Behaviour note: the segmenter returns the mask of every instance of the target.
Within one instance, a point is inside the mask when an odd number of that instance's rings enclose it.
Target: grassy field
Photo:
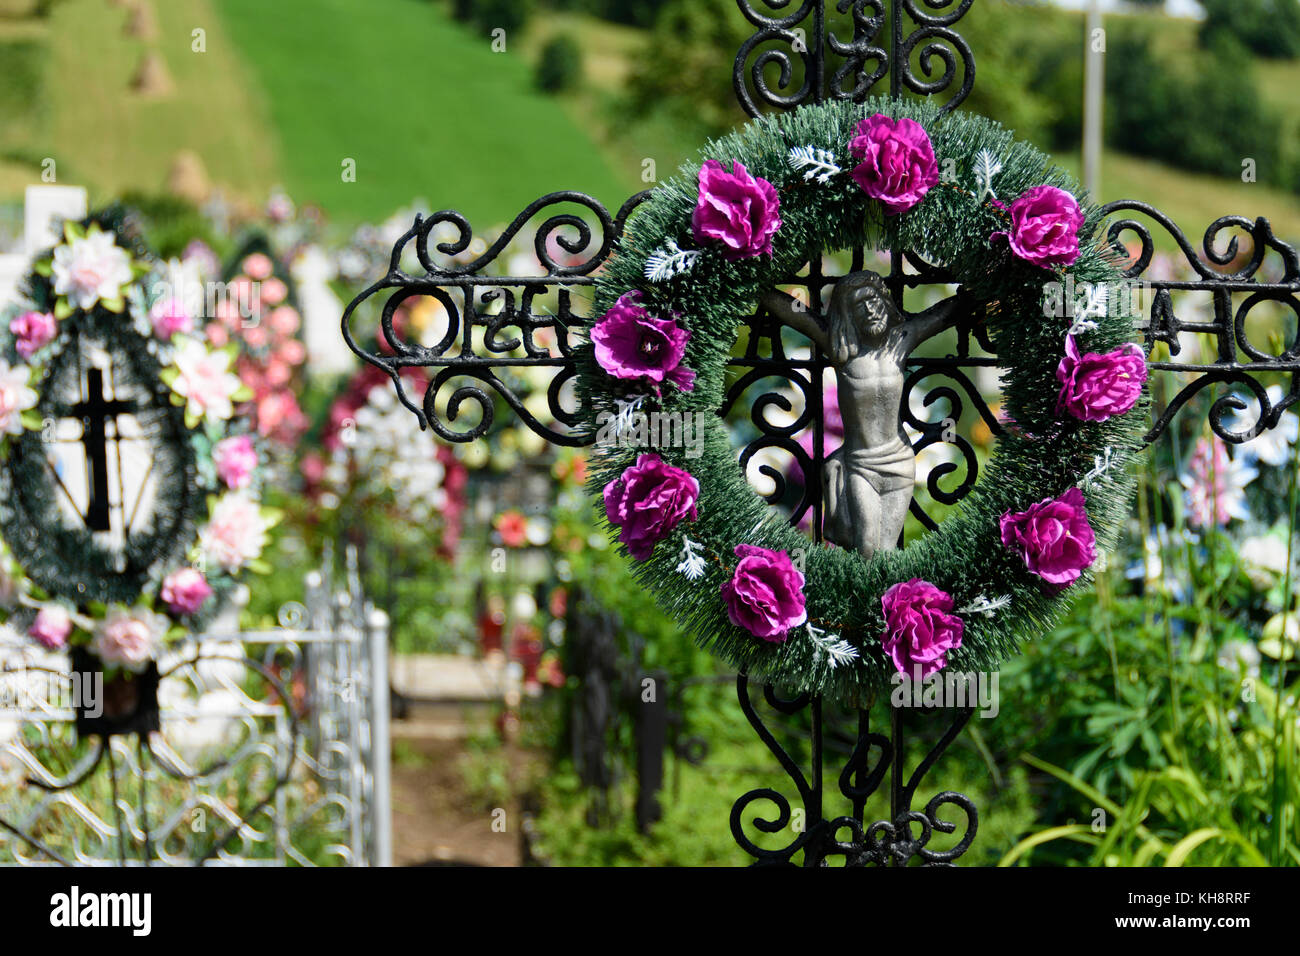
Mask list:
[[[1253,219],[1261,214],[1269,219],[1278,237],[1294,241],[1300,240],[1300,197],[1266,185],[1175,170],[1151,160],[1108,151],[1103,155],[1100,198],[1104,202],[1125,199],[1139,199],[1150,203],[1166,213],[1181,227],[1195,248],[1199,248],[1201,237],[1209,223],[1224,215],[1241,215]],[[1078,177],[1081,161],[1076,154],[1058,154],[1055,160]],[[1159,247],[1171,251],[1176,247],[1162,231],[1152,233]]]
[[[296,199],[318,202],[337,220],[381,217],[421,196],[435,209],[454,206],[481,226],[507,220],[541,192],[575,187],[617,207],[636,185],[632,175],[616,175],[580,124],[555,101],[534,91],[529,62],[512,51],[493,53],[489,36],[451,22],[442,5],[415,0],[276,0],[272,19],[266,0],[214,0],[222,19],[270,103],[272,127],[280,140],[285,181]],[[356,183],[342,181],[342,162],[349,158],[356,161]]]
[[[238,63],[207,0],[172,0],[154,4],[159,30],[155,42],[125,36],[126,11],[101,0],[68,0],[55,7],[47,25],[23,21],[5,23],[0,39],[18,34],[40,38],[46,46],[46,67],[31,125],[7,136],[0,146],[6,161],[0,182],[10,196],[46,156],[56,159],[59,182],[87,184],[97,202],[129,189],[161,191],[177,152],[185,147],[200,155],[212,180],[251,194],[264,192],[276,177],[275,146],[265,111],[239,77]],[[144,52],[152,46],[163,58],[174,84],[174,94],[154,99],[141,97],[130,91],[130,82]],[[207,53],[191,53],[191,31],[199,26],[207,31]]]
[[[198,153],[212,182],[258,203],[279,183],[299,202],[316,202],[343,224],[382,218],[421,196],[435,208],[454,205],[482,229],[511,219],[528,201],[550,189],[581,188],[616,206],[639,187],[639,165],[615,174],[609,156],[583,129],[580,115],[533,90],[530,61],[517,50],[493,54],[489,40],[450,22],[442,6],[414,0],[276,0],[273,20],[263,0],[152,0],[160,30],[154,42],[125,36],[126,11],[101,0],[64,0],[48,20],[0,18],[0,199],[18,199],[25,184],[37,181],[42,158],[56,158],[59,182],[85,183],[98,203],[128,190],[162,191],[178,150]],[[163,55],[175,89],[169,96],[148,100],[129,91],[130,78],[149,47]],[[22,84],[11,70],[13,43],[40,46],[45,67],[24,70]],[[192,29],[206,30],[206,53],[191,52]],[[343,182],[342,162],[356,160],[356,182]]]
[[[508,37],[506,53],[493,53],[489,36],[450,21],[446,3],[410,0],[276,0],[270,14],[264,0],[153,0],[160,33],[152,42],[124,36],[125,10],[101,0],[64,0],[48,21],[0,18],[0,199],[19,197],[46,155],[58,160],[59,181],[86,183],[98,202],[128,189],[160,191],[179,149],[198,152],[212,181],[258,202],[278,183],[300,201],[317,202],[342,223],[379,218],[420,197],[433,208],[458,207],[482,230],[507,220],[534,196],[551,189],[580,188],[615,206],[643,184],[642,162],[654,158],[659,178],[668,176],[701,145],[662,119],[632,124],[619,109],[619,92],[646,33],[573,13],[536,16],[522,36]],[[1180,172],[1155,162],[1108,152],[1104,163],[1101,199],[1144,198],[1167,212],[1195,239],[1214,218],[1227,213],[1269,216],[1280,236],[1300,239],[1300,198],[1263,185]],[[584,78],[577,91],[548,98],[533,90],[532,66],[543,43],[558,32],[571,34],[584,49]],[[1288,102],[1300,79],[1300,62],[1258,64],[1262,95],[1281,108],[1287,121],[1300,126],[1300,113]],[[164,57],[176,91],[166,98],[146,99],[129,92],[129,80],[146,48],[152,47]],[[1195,24],[1169,20],[1160,37],[1170,50],[1192,55]],[[191,53],[191,30],[206,30],[206,53]],[[356,183],[342,180],[342,162],[356,160]],[[1057,160],[1077,173],[1078,156],[1060,154]]]

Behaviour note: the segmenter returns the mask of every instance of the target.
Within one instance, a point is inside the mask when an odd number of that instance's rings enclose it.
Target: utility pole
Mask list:
[[[1095,202],[1100,201],[1103,94],[1104,60],[1106,41],[1102,20],[1101,0],[1090,0],[1086,18],[1083,133],[1083,176],[1084,184]]]

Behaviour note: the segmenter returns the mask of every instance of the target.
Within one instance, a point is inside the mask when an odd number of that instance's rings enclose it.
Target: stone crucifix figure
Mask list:
[[[947,298],[923,312],[908,316],[895,304],[882,278],[872,271],[861,271],[848,274],[834,284],[824,320],[787,294],[770,290],[760,302],[777,320],[807,336],[828,356],[836,374],[838,397],[845,430],[844,444],[826,460],[823,470],[824,529],[828,540],[865,556],[896,547],[911,501],[915,472],[915,455],[899,418],[908,357],[915,346],[954,323],[958,296]]]

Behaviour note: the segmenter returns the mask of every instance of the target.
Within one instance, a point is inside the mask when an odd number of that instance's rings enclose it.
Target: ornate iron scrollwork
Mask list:
[[[1280,302],[1300,317],[1300,257],[1294,247],[1276,238],[1267,219],[1225,215],[1208,225],[1198,252],[1177,225],[1148,203],[1120,200],[1102,207],[1107,216],[1133,211],[1152,220],[1168,233],[1180,250],[1194,278],[1183,280],[1148,274],[1156,250],[1149,226],[1131,216],[1110,220],[1107,237],[1119,254],[1129,255],[1122,238],[1128,233],[1136,236],[1138,247],[1124,276],[1149,287],[1151,301],[1147,318],[1141,322],[1148,354],[1159,341],[1168,347],[1171,360],[1148,362],[1153,371],[1197,375],[1158,410],[1155,421],[1145,437],[1149,443],[1161,434],[1184,406],[1201,391],[1214,385],[1243,386],[1259,404],[1259,416],[1250,428],[1231,432],[1222,420],[1229,411],[1244,411],[1248,405],[1229,391],[1211,403],[1207,418],[1212,431],[1226,442],[1241,444],[1278,425],[1283,411],[1300,401],[1300,337],[1290,343],[1280,354],[1272,354],[1251,341],[1245,325],[1251,311],[1264,302]],[[1177,317],[1171,291],[1209,295],[1214,316],[1210,321]],[[1211,336],[1215,344],[1213,362],[1172,361],[1182,352],[1181,333]],[[1281,401],[1273,403],[1255,375],[1268,372],[1290,374],[1291,386]],[[1240,236],[1230,235],[1225,246],[1219,247],[1221,237],[1230,229],[1241,229],[1250,240],[1250,252],[1243,260]],[[1276,255],[1281,274],[1262,277],[1271,250]],[[1233,307],[1233,293],[1248,295],[1238,307]]]
[[[387,274],[356,297],[344,312],[341,331],[350,348],[392,378],[400,401],[445,441],[467,443],[486,435],[495,418],[494,393],[535,432],[558,445],[580,445],[569,428],[580,420],[579,409],[564,404],[563,388],[574,376],[570,327],[576,322],[571,292],[592,284],[591,275],[605,262],[629,215],[647,194],[632,196],[614,216],[592,197],[571,190],[548,194],[529,204],[491,244],[477,248],[471,225],[460,213],[448,209],[427,217],[417,216],[413,225],[394,245]],[[433,298],[445,317],[445,328],[438,340],[426,345],[409,341],[394,320],[401,305],[421,297]],[[544,275],[499,277],[486,272],[532,220],[551,207],[559,207],[534,228],[530,242]],[[500,369],[555,369],[546,393],[551,422],[544,422],[526,407],[521,396],[499,374]],[[353,318],[359,306],[376,296],[384,296],[378,329],[387,350],[368,351],[352,335]],[[414,380],[403,375],[404,369],[437,369],[429,379],[420,379],[424,394],[413,400],[406,388]],[[467,427],[454,427],[467,411],[466,402],[478,410],[478,421]],[[445,397],[441,393],[449,380],[472,379],[473,384],[461,384]],[[552,312],[538,305],[538,300],[554,292],[557,306]],[[403,269],[403,261],[412,257],[424,273],[413,275]],[[574,209],[581,209],[596,221],[594,227]],[[481,331],[481,352],[474,336]]]
[[[760,865],[792,865],[800,854],[803,866],[823,866],[840,856],[846,865],[906,865],[915,857],[925,866],[952,865],[972,844],[978,828],[978,810],[968,797],[950,790],[937,793],[920,812],[911,809],[915,793],[926,774],[957,737],[974,712],[969,709],[957,710],[948,728],[908,776],[905,769],[905,739],[898,710],[894,711],[890,737],[869,730],[869,709],[860,710],[853,748],[838,777],[838,791],[852,806],[852,813],[827,819],[824,814],[823,765],[825,760],[824,743],[829,737],[820,699],[804,695],[784,699],[768,684],[761,692],[768,706],[785,717],[807,711],[811,722],[810,774],[806,775],[798,761],[781,745],[759,715],[750,694],[747,677],[740,675],[737,680],[738,698],[746,718],[795,786],[802,812],[797,819],[789,799],[778,790],[765,786],[742,795],[733,806],[729,821],[736,843]],[[747,822],[763,834],[791,833],[790,842],[778,847],[763,847],[746,833],[746,811],[763,802],[776,810],[774,817],[755,816]],[[955,834],[959,825],[939,817],[940,808],[954,804],[966,815],[960,841],[946,850],[928,846],[934,833]],[[889,773],[891,777],[890,817],[867,824],[865,814],[868,800],[877,792]]]
[[[460,443],[480,438],[492,424],[492,391],[533,430],[559,445],[580,443],[567,426],[578,420],[577,410],[563,403],[563,385],[573,374],[569,331],[576,318],[570,291],[590,285],[645,193],[634,196],[613,215],[584,193],[562,192],[542,196],[519,214],[499,239],[475,253],[470,225],[459,213],[444,211],[417,222],[395,245],[387,275],[358,296],[343,314],[343,334],[354,352],[390,375],[405,406],[442,437]],[[1145,440],[1155,440],[1196,393],[1215,384],[1243,386],[1260,404],[1260,416],[1248,430],[1230,432],[1222,418],[1247,406],[1227,393],[1209,408],[1210,427],[1224,440],[1241,443],[1277,425],[1283,411],[1300,401],[1300,341],[1275,356],[1249,340],[1245,324],[1250,311],[1264,301],[1282,302],[1300,316],[1300,262],[1295,249],[1275,238],[1267,220],[1226,215],[1209,225],[1199,254],[1169,218],[1145,203],[1124,201],[1102,207],[1107,217],[1130,211],[1151,218],[1173,237],[1196,276],[1191,281],[1144,277],[1156,250],[1148,227],[1132,216],[1109,221],[1107,237],[1123,255],[1122,236],[1136,234],[1139,248],[1125,276],[1149,282],[1153,295],[1144,328],[1148,352],[1161,341],[1177,356],[1180,332],[1214,335],[1217,355],[1211,363],[1150,362],[1154,371],[1199,374],[1159,410]],[[859,101],[888,76],[890,94],[950,95],[941,109],[955,109],[971,91],[976,66],[970,46],[954,29],[974,0],[890,0],[845,0],[736,0],[740,11],[756,29],[734,58],[733,83],[742,108],[751,116],[833,98]],[[894,710],[890,737],[868,731],[866,710],[838,788],[856,812],[828,820],[821,815],[822,702],[803,698],[784,700],[765,687],[765,701],[779,714],[812,713],[813,774],[807,778],[757,717],[743,676],[738,684],[741,708],[795,785],[807,816],[807,829],[777,851],[763,848],[743,834],[741,811],[766,800],[777,814],[752,821],[757,830],[771,835],[790,825],[790,801],[771,787],[746,793],[732,809],[732,830],[741,846],[760,863],[788,863],[800,852],[806,864],[842,856],[846,863],[950,863],[966,851],[977,830],[977,809],[966,796],[942,790],[918,812],[911,805],[923,777],[970,719],[969,711],[955,712],[949,729],[912,775],[904,780],[902,712]],[[815,536],[820,533],[824,414],[821,388],[827,362],[813,347],[806,357],[788,356],[776,324],[760,312],[751,318],[746,351],[731,363],[738,373],[722,413],[747,401],[755,436],[738,454],[743,468],[764,452],[778,449],[802,474],[802,488],[793,497],[786,472],[762,460],[757,471],[774,485],[767,499],[789,505],[793,522],[810,521]],[[914,448],[951,444],[956,458],[931,468],[925,486],[932,500],[945,505],[959,502],[978,481],[978,461],[969,439],[946,426],[970,407],[995,438],[1003,429],[971,376],[998,366],[983,327],[974,315],[958,327],[956,348],[947,355],[915,358],[910,364],[900,416],[918,435]],[[493,277],[483,273],[542,210],[566,203],[588,211],[597,231],[570,213],[553,213],[535,228],[532,244],[545,275]],[[398,342],[392,315],[411,296],[433,296],[449,316],[446,334],[432,347]],[[926,262],[918,250],[893,249],[886,281],[898,302],[907,288],[950,282],[942,267]],[[546,399],[553,422],[539,421],[497,373],[505,367],[555,368]],[[380,328],[393,351],[366,351],[353,338],[350,325],[359,305],[387,292]],[[1208,322],[1177,318],[1170,292],[1192,290],[1212,295],[1214,318]],[[810,308],[821,308],[824,290],[834,281],[815,260],[789,283],[805,288]],[[953,804],[966,814],[966,832],[954,848],[938,852],[928,847],[932,834],[956,831],[937,811]],[[861,807],[892,769],[891,819],[867,824]],[[416,366],[437,369],[419,403],[406,396],[403,372]],[[1287,372],[1292,385],[1281,401],[1271,402],[1255,373]],[[456,376],[478,380],[453,391],[440,418],[438,391]],[[477,404],[482,416],[474,426],[452,429],[465,402]],[[1220,237],[1231,228],[1245,231],[1253,245],[1243,265],[1238,235],[1219,248]],[[1269,249],[1282,261],[1278,278],[1260,279]],[[401,263],[413,238],[421,274],[406,274]],[[574,259],[559,261],[548,240],[564,228],[575,231],[555,244]],[[537,300],[553,290],[558,298],[554,314],[537,309]],[[442,226],[456,233],[433,244],[442,261],[429,252],[432,231]],[[788,383],[782,391],[748,392],[770,378]],[[914,498],[911,512],[926,528],[937,525]],[[914,395],[922,409],[946,412],[942,421],[915,413]],[[795,439],[808,427],[813,433],[811,454]],[[867,253],[853,250],[851,272],[863,269]],[[483,352],[476,352],[472,331],[485,329]],[[540,330],[554,331],[554,346],[538,344]],[[1250,295],[1234,310],[1232,294]],[[776,66],[776,90],[765,79]],[[791,396],[803,399],[797,415]]]
[[[794,12],[783,13],[790,0],[736,0],[741,11],[757,30],[739,49],[733,66],[733,86],[742,108],[752,117],[761,116],[763,107],[785,110],[807,103],[836,99],[863,100],[881,79],[888,77],[892,96],[908,91],[929,96],[949,91],[955,84],[960,67],[961,80],[942,110],[954,110],[972,90],[975,73],[975,59],[967,42],[951,27],[969,10],[973,0],[894,0],[889,16],[883,0],[804,0]],[[830,7],[848,18],[849,39],[842,39],[827,14]],[[796,57],[803,73],[799,87],[789,92],[795,81]],[[777,89],[768,85],[769,68],[776,66]],[[913,71],[912,55],[918,55],[921,77]],[[762,13],[760,4],[775,12]],[[889,38],[881,36],[889,24]],[[943,69],[936,77],[936,64]]]

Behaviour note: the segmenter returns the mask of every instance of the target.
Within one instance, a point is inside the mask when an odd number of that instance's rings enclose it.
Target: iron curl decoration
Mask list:
[[[386,275],[355,297],[342,315],[342,335],[354,353],[390,376],[400,402],[416,416],[421,428],[431,428],[444,440],[463,444],[483,437],[496,419],[494,394],[532,430],[557,445],[583,444],[570,428],[581,420],[580,410],[565,404],[564,386],[574,377],[572,327],[580,320],[573,310],[573,292],[590,285],[646,192],[634,195],[613,214],[588,194],[568,190],[547,194],[528,204],[491,243],[477,242],[468,219],[454,209],[416,217],[412,226],[394,245]],[[425,345],[405,340],[396,322],[398,311],[409,299],[428,297],[439,305],[447,326],[435,343]],[[556,370],[546,390],[548,423],[528,411],[521,396],[497,373],[505,368]],[[544,217],[526,238],[544,275],[498,276],[485,273],[539,215]],[[383,297],[376,347],[364,347],[353,332],[353,319],[364,302]],[[474,379],[453,389],[440,418],[440,394],[451,378]],[[473,427],[455,427],[468,402],[480,413]],[[437,370],[424,378],[402,374],[417,367]],[[423,396],[408,395],[408,388],[417,381],[423,385]],[[420,270],[413,274],[402,268],[412,255]],[[553,293],[557,304],[554,310],[538,302]]]
[[[960,65],[963,79],[941,110],[954,110],[972,90],[976,66],[972,50],[952,26],[966,14],[974,0],[924,0],[924,10],[913,0],[892,0],[888,16],[884,0],[839,0],[833,4],[837,13],[849,16],[851,39],[841,39],[828,13],[829,0],[805,0],[789,13],[790,0],[737,0],[738,9],[757,29],[740,47],[733,65],[733,87],[742,109],[751,117],[761,117],[763,107],[789,111],[805,103],[837,99],[862,101],[879,81],[889,76],[891,95],[900,95],[905,89],[929,96],[952,88]],[[920,47],[921,79],[912,72],[911,55]],[[803,67],[802,83],[794,90],[796,57]],[[777,66],[776,89],[768,84],[768,68]],[[828,77],[828,56],[842,61]],[[887,21],[892,32],[885,47],[882,35]],[[943,66],[942,74],[932,79],[936,59]],[[910,33],[904,19],[910,19],[915,26]],[[759,2],[771,12],[758,10]]]
[[[1169,217],[1148,203],[1124,200],[1102,206],[1103,216],[1135,212],[1157,224],[1174,241],[1194,278],[1187,280],[1146,276],[1155,256],[1155,243],[1149,224],[1126,214],[1108,221],[1106,236],[1117,256],[1131,260],[1121,273],[1149,296],[1150,304],[1136,325],[1142,330],[1152,372],[1196,375],[1159,408],[1144,441],[1150,443],[1162,434],[1182,409],[1200,392],[1216,386],[1244,388],[1260,409],[1250,427],[1231,429],[1223,421],[1230,412],[1237,421],[1249,405],[1230,389],[1212,401],[1206,416],[1212,432],[1226,443],[1245,443],[1279,424],[1283,412],[1300,402],[1300,337],[1275,355],[1251,342],[1246,324],[1251,311],[1265,302],[1277,303],[1300,316],[1300,255],[1294,247],[1278,239],[1266,217],[1222,216],[1208,225],[1198,249]],[[1184,319],[1176,315],[1173,292],[1204,294],[1210,298],[1212,319]],[[1209,336],[1214,342],[1213,362],[1171,361],[1182,353],[1182,333]],[[1273,402],[1256,376],[1262,372],[1290,375],[1290,387],[1280,401]],[[1280,265],[1276,278],[1261,275],[1272,251]],[[1172,360],[1150,360],[1156,342],[1166,344]],[[1131,233],[1137,249],[1130,251],[1123,239]],[[1247,297],[1234,309],[1233,294]],[[1248,252],[1243,249],[1243,240],[1250,242]]]
[[[964,413],[964,403],[960,394],[949,384],[932,385],[927,388],[922,398],[923,407],[929,408],[939,400],[947,403],[947,415],[938,422],[923,421],[912,411],[910,396],[920,383],[935,373],[924,365],[909,373],[903,389],[905,398],[900,410],[903,420],[921,432],[921,437],[912,446],[917,453],[935,444],[948,444],[956,447],[965,466],[965,476],[957,486],[948,492],[939,485],[941,479],[955,473],[959,466],[956,462],[947,461],[934,465],[927,477],[927,489],[934,500],[947,505],[955,504],[974,488],[978,474],[978,460],[973,446],[968,439],[957,432],[955,426]],[[957,382],[965,389],[984,420],[996,422],[984,399],[966,376],[957,369],[945,369],[940,373]]]
[[[756,816],[748,821],[760,833],[772,835],[788,830],[795,816],[795,804],[777,788],[761,786],[736,799],[729,818],[734,839],[756,866],[792,866],[798,863],[806,867],[829,865],[831,858],[840,857],[846,866],[905,866],[917,857],[923,866],[949,866],[971,847],[978,829],[978,811],[970,798],[950,790],[939,791],[920,812],[910,808],[916,791],[928,772],[959,735],[973,714],[972,708],[954,710],[948,728],[908,776],[905,767],[906,739],[900,710],[891,710],[891,736],[869,731],[866,709],[861,712],[853,749],[838,777],[839,792],[853,805],[852,813],[827,819],[823,815],[823,739],[829,739],[820,700],[806,695],[783,699],[769,684],[763,687],[763,699],[776,714],[787,717],[807,711],[810,718],[811,774],[806,773],[759,715],[750,692],[748,678],[742,674],[737,677],[737,696],[747,720],[786,774],[796,793],[806,826],[780,847],[762,847],[745,831],[747,809],[764,802],[775,810],[774,816]],[[955,834],[959,825],[939,817],[941,807],[956,805],[965,815],[963,832],[957,843],[946,850],[928,846],[934,833]],[[866,823],[866,801],[877,792],[888,775],[892,777],[890,818]],[[849,839],[839,838],[847,830]]]
[[[956,75],[959,55],[967,68],[967,78],[953,100],[958,103],[968,95],[973,85],[969,72],[974,59],[969,47],[955,32],[936,27],[927,27],[918,30],[909,36],[903,47],[904,63],[908,66],[903,73],[904,82],[911,91],[927,95],[942,91],[951,85]],[[932,62],[937,59],[943,64],[943,72],[938,78],[922,80],[911,71],[910,56],[922,40],[931,40],[920,51],[921,70],[927,78],[933,73]],[[946,41],[952,44],[952,50],[939,41]]]

